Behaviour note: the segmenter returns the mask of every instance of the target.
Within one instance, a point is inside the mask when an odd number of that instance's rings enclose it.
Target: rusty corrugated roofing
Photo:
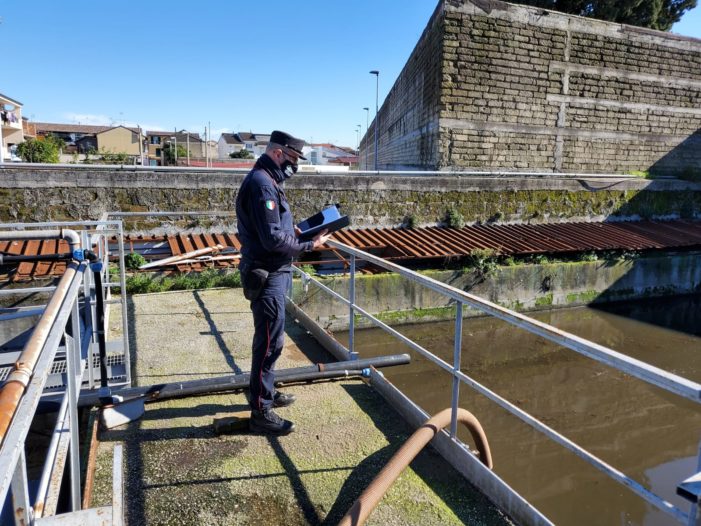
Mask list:
[[[586,222],[526,225],[473,225],[461,229],[434,227],[407,229],[370,228],[338,231],[333,239],[390,260],[439,260],[460,258],[469,255],[474,249],[490,249],[502,255],[564,254],[591,251],[622,250],[640,251],[666,249],[701,248],[701,222],[676,220],[603,223]],[[224,247],[223,254],[229,257],[206,256],[197,262],[170,265],[163,270],[194,271],[209,267],[227,268],[237,265],[237,260],[229,256],[240,250],[240,241],[235,233],[214,233],[210,234],[180,234],[166,237],[150,236],[125,236],[125,251],[139,253],[152,261],[220,244]],[[0,242],[0,252],[8,254],[49,254],[68,251],[65,241],[47,240]],[[20,263],[15,274],[16,279],[61,274],[66,266],[63,262]],[[306,259],[305,263],[335,261],[345,263],[344,257],[336,251],[326,247]]]

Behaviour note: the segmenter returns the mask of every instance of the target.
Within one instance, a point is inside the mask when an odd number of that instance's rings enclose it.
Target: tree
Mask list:
[[[666,31],[670,30],[673,24],[680,20],[683,14],[697,5],[697,0],[558,0],[512,0],[513,3],[529,5],[562,12],[614,22]]]
[[[175,152],[176,150],[172,142],[167,142],[164,146],[163,151],[165,162],[165,164],[170,165],[175,165]],[[181,145],[177,145],[177,156],[178,160],[186,159],[188,154],[186,149]]]
[[[235,152],[229,153],[229,157],[233,159],[249,159],[253,158],[253,156],[251,152],[250,152],[246,149],[242,149],[240,150]]]
[[[17,151],[24,161],[28,162],[45,163],[58,163],[60,151],[64,144],[62,140],[52,135],[48,135],[45,139],[39,139],[29,138],[17,146]]]

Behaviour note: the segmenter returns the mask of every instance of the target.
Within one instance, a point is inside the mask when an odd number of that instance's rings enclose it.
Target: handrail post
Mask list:
[[[351,361],[358,358],[358,354],[354,349],[355,310],[355,303],[356,299],[355,294],[355,286],[356,256],[351,253],[350,264],[349,300],[350,303],[349,308],[349,348]]]
[[[68,396],[68,425],[70,432],[69,453],[70,471],[71,505],[72,512],[81,510],[80,471],[79,426],[77,405],[79,385],[76,384],[81,363],[81,350],[82,344],[81,340],[78,302],[76,299],[72,307],[71,317],[73,337],[65,336],[66,360],[66,396]]]
[[[451,416],[450,434],[451,438],[455,439],[457,434],[459,395],[460,380],[455,373],[460,372],[461,366],[462,332],[463,306],[463,302],[456,302],[456,309],[453,366]]]
[[[29,500],[26,459],[24,449],[22,448],[16,464],[11,483],[12,502],[14,513],[15,524],[24,524],[28,525],[33,523],[33,515]]]
[[[125,368],[126,378],[127,384],[132,385],[131,370],[131,363],[129,337],[128,308],[127,301],[126,276],[124,241],[123,223],[119,220],[117,237],[118,245],[119,267],[120,291],[122,323],[122,340],[124,352]],[[105,266],[109,283],[109,259],[105,253]]]

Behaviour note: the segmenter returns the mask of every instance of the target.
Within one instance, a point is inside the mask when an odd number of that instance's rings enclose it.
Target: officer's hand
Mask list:
[[[299,237],[300,236],[302,232],[300,228],[296,225],[294,225],[294,232],[297,237]]]
[[[318,234],[313,238],[313,249],[316,249],[326,243],[331,236],[331,233],[328,233],[328,230],[325,229]]]

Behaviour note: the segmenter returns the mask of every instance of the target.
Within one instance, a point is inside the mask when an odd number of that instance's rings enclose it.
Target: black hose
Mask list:
[[[155,401],[172,398],[244,389],[248,389],[250,378],[250,373],[241,374],[181,382],[173,382],[141,387],[127,388],[112,392],[112,396],[117,397],[123,401],[144,397],[148,401]],[[276,372],[276,383],[289,383],[360,375],[363,369],[371,367],[378,368],[409,363],[411,357],[407,354],[403,354],[358,360],[320,364],[304,367],[285,369]],[[98,393],[86,393],[79,398],[79,406],[84,407],[96,405],[101,401]]]
[[[0,253],[0,265],[15,263],[28,262],[55,261],[68,261],[74,258],[72,253],[58,254],[30,255],[15,255]]]
[[[108,388],[108,383],[107,364],[105,330],[104,295],[102,285],[101,271],[96,269],[93,273],[95,285],[97,329],[99,351],[100,369],[100,382],[101,388]]]

